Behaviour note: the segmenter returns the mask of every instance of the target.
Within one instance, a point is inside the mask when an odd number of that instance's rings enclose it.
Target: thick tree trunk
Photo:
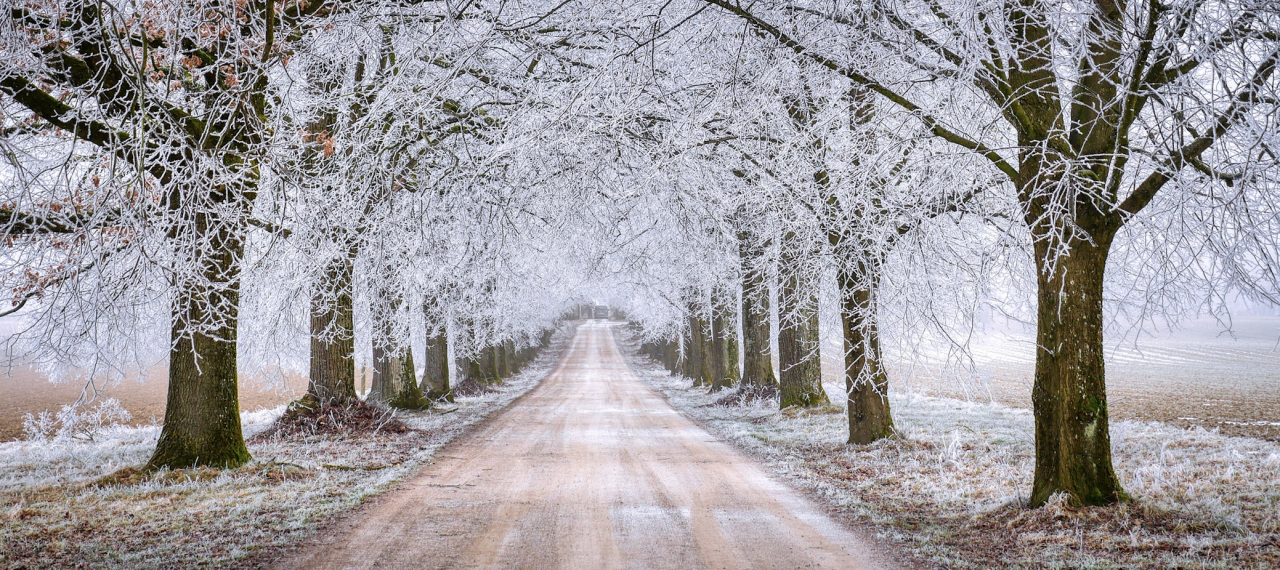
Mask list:
[[[1067,492],[1079,503],[1089,505],[1109,504],[1126,499],[1112,465],[1105,377],[1103,333],[1103,279],[1112,233],[1095,232],[1093,245],[1079,240],[1051,267],[1041,266],[1038,278],[1038,311],[1036,367],[1032,396],[1036,428],[1036,467],[1031,499],[1031,506],[1043,505],[1054,493]],[[1036,246],[1037,260],[1050,260],[1052,255],[1042,239]]]
[[[224,229],[214,236],[217,254],[207,261],[205,277],[223,286],[217,289],[189,285],[178,292],[172,317],[169,381],[163,427],[154,452],[147,464],[147,469],[210,466],[222,468],[238,467],[251,459],[243,438],[238,403],[237,338],[239,278],[236,262],[242,255],[243,243]],[[212,319],[204,312],[210,309],[223,312],[219,326],[210,331],[199,330],[188,332],[186,325],[205,323]]]
[[[481,384],[489,384],[493,382],[488,370],[490,367],[486,365],[484,359],[486,354],[482,351],[474,355],[463,359],[459,368],[464,371],[464,376],[469,379]]]
[[[673,372],[675,371],[679,354],[678,344],[668,340],[659,341],[659,345],[660,360],[666,370]]]
[[[695,312],[689,318],[690,333],[689,337],[691,342],[687,356],[688,369],[685,374],[693,380],[693,387],[710,385],[708,369],[710,364],[707,359],[711,356],[711,352],[707,347],[708,342],[706,326],[707,322]]]
[[[430,406],[430,402],[423,395],[416,380],[412,352],[407,344],[396,341],[395,327],[386,314],[375,311],[375,330],[380,331],[379,338],[375,338],[372,352],[373,368],[372,386],[368,400],[381,402],[393,408],[410,409],[422,409]],[[402,298],[397,292],[384,292],[383,298],[398,306]]]
[[[323,402],[345,405],[358,400],[355,388],[354,336],[354,313],[352,301],[352,261],[345,256],[330,262],[313,292],[310,323],[310,374],[307,393],[301,403],[310,407]]]
[[[735,322],[732,318],[732,307],[736,305],[736,298],[727,303],[714,303],[712,323],[712,345],[714,361],[712,369],[712,391],[718,391],[727,387],[732,387],[738,380],[737,330],[731,325]]]
[[[450,383],[449,370],[447,333],[442,329],[439,333],[426,337],[424,371],[421,389],[429,400],[439,400],[454,401]]]
[[[402,347],[397,351],[376,346],[373,350],[374,367],[373,386],[369,396],[371,400],[380,401],[391,407],[403,409],[423,409],[430,406],[430,400],[425,398],[417,383],[412,355],[407,347]]]
[[[726,378],[728,370],[726,337],[725,339],[725,318],[719,311],[713,311],[711,322],[711,340],[709,344],[712,350],[710,387],[712,392],[718,392],[726,387]]]
[[[844,355],[849,427],[849,444],[867,444],[893,435],[894,431],[888,398],[888,380],[882,365],[877,323],[876,288],[878,281],[874,275],[863,275],[862,281],[855,275],[842,271],[838,279],[841,297],[841,316],[844,344]]]
[[[501,372],[502,360],[501,353],[501,349],[499,345],[490,345],[485,348],[487,369],[486,374],[490,377],[492,382],[499,385],[505,378]]]
[[[743,364],[740,386],[776,387],[778,383],[772,366],[768,290],[763,274],[748,267],[752,255],[745,241],[740,241],[740,253],[742,261],[742,293],[741,313],[743,341]]]
[[[497,347],[499,352],[499,373],[504,379],[512,377],[515,369],[519,367],[518,363],[513,365],[512,361],[514,358],[514,349],[513,342],[509,340],[503,342]]]
[[[699,374],[700,381],[698,385],[710,387],[714,384],[717,373],[717,364],[715,334],[712,324],[711,319],[699,317],[698,322],[700,329],[699,344],[700,354],[699,359],[700,363]]]
[[[822,386],[821,363],[819,353],[819,319],[815,289],[795,272],[785,271],[780,292],[781,315],[778,339],[780,372],[779,376],[780,408],[799,406],[805,407],[829,404],[829,399]]]

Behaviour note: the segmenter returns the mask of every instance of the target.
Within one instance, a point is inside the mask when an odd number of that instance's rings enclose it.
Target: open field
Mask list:
[[[45,410],[56,412],[64,405],[75,402],[85,388],[85,384],[79,380],[52,384],[42,375],[29,367],[20,366],[7,373],[0,373],[0,441],[9,441],[22,437],[22,419],[25,414],[35,414]],[[99,396],[118,399],[132,417],[132,424],[140,426],[163,422],[167,387],[166,369],[159,367],[149,371],[144,382],[129,380],[97,387]],[[242,412],[253,412],[275,407],[297,398],[306,391],[306,377],[298,375],[287,375],[284,384],[275,384],[253,378],[242,378],[240,388],[240,407]]]
[[[1189,322],[1178,330],[1142,337],[1136,347],[1132,342],[1111,349],[1107,356],[1107,378],[1109,405],[1113,419],[1162,422],[1182,427],[1196,426],[1217,430],[1221,433],[1280,441],[1280,317],[1253,316],[1235,318],[1232,334],[1222,332],[1220,325],[1208,318]],[[1034,364],[1034,332],[1007,327],[975,335],[970,347],[974,374],[939,373],[949,356],[944,350],[924,350],[913,354],[890,353],[890,379],[893,390],[997,403],[1030,409]],[[830,341],[823,349],[824,371],[828,378],[837,378],[839,347]]]

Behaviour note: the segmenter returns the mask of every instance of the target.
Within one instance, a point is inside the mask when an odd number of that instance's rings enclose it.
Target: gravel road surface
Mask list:
[[[540,385],[487,424],[450,447],[398,490],[373,502],[343,522],[333,525],[277,565],[284,568],[579,568],[586,569],[894,568],[884,550],[830,519],[808,499],[766,475],[760,467],[679,414],[635,376],[616,347],[611,329],[619,323],[590,321],[582,326],[558,367]]]

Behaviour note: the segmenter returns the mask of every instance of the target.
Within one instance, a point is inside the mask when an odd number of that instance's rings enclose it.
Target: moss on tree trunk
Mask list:
[[[1042,266],[1038,278],[1038,309],[1036,367],[1032,396],[1035,420],[1036,466],[1031,498],[1032,506],[1043,505],[1054,493],[1069,493],[1077,503],[1092,505],[1109,504],[1126,498],[1112,465],[1105,377],[1103,333],[1103,279],[1111,235],[1096,232],[1091,243],[1079,240],[1051,267]],[[1049,251],[1037,251],[1037,259],[1052,259]],[[1048,248],[1039,242],[1036,249]]]
[[[883,369],[876,318],[875,289],[877,282],[875,276],[866,274],[859,276],[842,271],[838,278],[841,296],[841,317],[844,346],[844,357],[850,444],[867,444],[893,435],[894,430],[888,397],[888,379]]]
[[[796,406],[808,407],[829,404],[829,399],[821,383],[821,365],[819,351],[819,319],[815,289],[795,271],[785,271],[780,288],[781,317],[778,336],[780,408]],[[783,266],[793,266],[785,262]]]
[[[226,229],[210,231],[202,213],[196,221],[197,229],[210,233],[216,253],[201,261],[205,263],[204,279],[217,287],[188,283],[181,287],[174,301],[172,317],[169,375],[164,423],[155,449],[147,465],[147,469],[204,466],[224,468],[238,467],[251,459],[243,438],[238,403],[237,334],[239,279],[236,263],[243,253],[242,241]],[[212,330],[199,326],[210,322],[218,323]],[[205,312],[210,310],[222,312],[217,318]]]
[[[439,332],[428,336],[426,340],[424,370],[421,388],[427,398],[434,400],[444,399],[448,401],[454,401],[449,376],[448,345],[446,331],[442,330]]]
[[[345,406],[358,400],[355,388],[354,335],[354,313],[352,301],[352,263],[350,257],[344,256],[330,262],[313,292],[310,322],[310,373],[307,393],[301,403],[309,407],[322,402]]]

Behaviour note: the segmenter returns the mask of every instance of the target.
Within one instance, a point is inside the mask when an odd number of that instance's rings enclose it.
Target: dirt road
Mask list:
[[[580,568],[584,569],[805,568],[889,568],[872,546],[829,519],[804,497],[766,476],[758,466],[676,412],[661,397],[641,383],[624,362],[606,322],[591,321],[581,327],[560,365],[541,385],[488,424],[442,452],[442,456],[398,490],[321,535],[275,566],[287,568]]]

